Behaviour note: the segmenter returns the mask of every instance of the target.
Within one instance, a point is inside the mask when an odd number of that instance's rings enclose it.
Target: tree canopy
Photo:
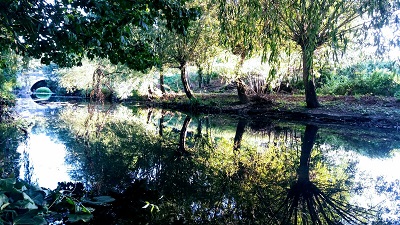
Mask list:
[[[237,1],[217,0],[218,7],[207,7],[203,2],[179,0],[133,1],[57,0],[51,3],[43,0],[5,0],[0,2],[0,49],[1,53],[11,50],[21,55],[39,58],[46,64],[53,62],[63,66],[80,65],[83,58],[107,58],[112,64],[124,64],[132,69],[143,71],[154,66],[159,66],[167,59],[175,58],[181,69],[192,63],[196,64],[213,55],[207,54],[209,46],[213,46],[219,38],[225,48],[241,58],[238,66],[253,53],[263,52],[263,59],[271,63],[279,62],[279,53],[296,51],[302,54],[302,73],[307,107],[319,107],[314,82],[314,61],[319,59],[315,54],[318,49],[329,46],[332,50],[345,49],[349,42],[358,39],[368,40],[372,38],[375,44],[379,44],[382,33],[374,32],[385,26],[399,23],[396,12],[400,4],[397,0],[371,0],[367,1],[325,0],[312,1],[308,0],[260,1],[253,0]],[[165,41],[165,49],[170,48],[166,53],[160,54],[158,44],[160,36],[152,35],[157,30],[167,30],[172,33],[163,37],[172,39]],[[239,95],[245,94],[244,83],[239,77],[236,81]],[[189,87],[186,83],[182,78],[187,96],[191,96]],[[179,48],[171,51],[171,41]],[[222,32],[214,27],[219,24]],[[176,54],[167,56],[164,54]]]
[[[149,42],[140,36],[140,30],[145,30],[154,25],[155,20],[159,18],[167,21],[167,27],[183,34],[187,31],[189,19],[196,17],[196,10],[192,8],[185,8],[184,1],[122,1],[95,1],[91,0],[81,1],[57,0],[51,4],[41,0],[30,0],[22,1],[9,0],[2,1],[0,15],[2,20],[0,27],[2,31],[1,48],[12,48],[19,52],[42,59],[42,63],[48,63],[52,61],[62,66],[70,66],[79,64],[85,55],[92,59],[96,57],[107,58],[113,63],[119,63],[126,64],[133,69],[144,70],[152,66],[157,62]]]
[[[317,49],[325,45],[335,48],[346,48],[351,33],[359,35],[362,34],[367,36],[369,30],[382,28],[385,25],[389,24],[392,15],[397,7],[397,3],[385,0],[363,1],[345,1],[329,0],[309,1],[305,0],[297,1],[287,0],[289,1],[272,1],[268,3],[272,13],[270,14],[272,19],[267,21],[273,21],[273,25],[277,30],[271,33],[272,41],[275,39],[289,39],[296,43],[301,49],[303,61],[303,80],[305,88],[306,101],[307,107],[315,108],[319,106],[315,91],[313,71],[313,64],[314,54]]]
[[[307,107],[315,108],[319,106],[315,90],[313,71],[314,52],[325,45],[334,49],[345,48],[350,39],[355,37],[350,34],[367,36],[372,29],[378,29],[397,21],[392,17],[398,7],[398,1],[376,0],[366,1],[322,0],[312,1],[308,0],[260,1],[249,0],[245,1],[230,1],[220,0],[221,10],[221,18],[225,29],[222,29],[228,38],[226,41],[252,46],[249,40],[253,41],[261,38],[265,59],[272,61],[277,60],[277,53],[286,49],[293,50],[292,42],[299,47],[302,54],[303,78]],[[241,15],[234,18],[228,17],[229,14]],[[379,43],[379,36],[375,35],[375,42]],[[246,15],[251,15],[251,19],[247,19]]]

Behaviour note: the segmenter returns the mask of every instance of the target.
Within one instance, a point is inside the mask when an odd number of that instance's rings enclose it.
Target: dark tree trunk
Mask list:
[[[163,135],[163,126],[165,114],[164,110],[161,111],[161,116],[159,120],[159,134],[161,138]]]
[[[246,93],[246,87],[243,81],[239,78],[238,78],[236,82],[238,96],[240,103],[245,104],[249,102],[250,101]]]
[[[233,149],[234,151],[238,151],[240,149],[241,145],[242,138],[245,131],[245,128],[247,124],[247,120],[243,118],[240,118],[238,122],[236,131],[234,139],[234,144]]]
[[[201,88],[202,88],[203,80],[203,68],[200,66],[198,66],[198,87]]]
[[[306,128],[302,142],[301,148],[300,165],[298,169],[298,183],[302,183],[303,184],[309,182],[309,173],[310,167],[309,163],[310,163],[312,149],[315,141],[318,129],[318,127],[314,125],[307,125]]]
[[[244,82],[242,80],[239,75],[240,68],[241,68],[244,62],[245,56],[245,54],[241,54],[240,56],[240,60],[237,65],[235,69],[236,76],[237,78],[235,82],[237,87],[238,96],[240,103],[245,104],[249,102],[250,101],[246,93],[246,86]]]
[[[160,89],[163,95],[166,93],[164,85],[164,76],[163,71],[160,71],[159,84],[160,82]]]
[[[187,65],[186,61],[182,61],[180,67],[181,75],[181,79],[184,89],[184,91],[186,95],[189,99],[192,99],[194,97],[190,88],[187,78]]]
[[[187,129],[191,121],[191,117],[190,116],[186,116],[186,117],[183,124],[180,134],[179,145],[179,151],[181,155],[185,155],[189,153],[186,150],[186,141]]]
[[[202,136],[202,130],[203,126],[202,125],[202,121],[200,117],[198,120],[197,132],[196,137],[197,138],[201,138]]]
[[[153,93],[150,83],[148,86],[148,97],[149,99],[153,98]]]
[[[150,123],[153,112],[153,111],[151,108],[148,112],[147,119],[146,123],[149,124]]]
[[[315,89],[314,80],[314,79],[312,75],[312,71],[313,57],[314,50],[307,49],[304,47],[302,47],[303,72],[303,81],[305,89],[306,104],[307,108],[316,108],[320,106],[319,102],[318,101]]]

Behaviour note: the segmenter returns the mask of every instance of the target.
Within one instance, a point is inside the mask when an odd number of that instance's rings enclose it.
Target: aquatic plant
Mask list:
[[[102,204],[113,200],[110,198],[94,198],[94,200],[87,200],[84,196],[84,192],[83,185],[79,183],[75,184],[70,182],[68,183],[59,183],[58,189],[52,190],[46,189],[12,178],[0,179],[0,224],[24,224],[39,225],[58,222],[56,224],[65,222],[72,223],[80,221],[87,222],[92,218],[92,209],[84,206],[83,202],[93,205]]]

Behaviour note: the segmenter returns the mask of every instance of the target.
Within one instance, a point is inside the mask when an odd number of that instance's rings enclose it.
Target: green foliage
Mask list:
[[[20,64],[18,56],[13,52],[9,50],[5,50],[7,51],[0,51],[0,100],[2,99],[9,100],[13,98],[11,93],[12,89],[16,86],[16,75],[19,70],[20,72]]]
[[[398,5],[384,0],[375,0],[367,2],[360,1],[328,0],[319,0],[315,1],[307,0],[300,1],[296,0],[264,1],[263,2],[252,0],[242,2],[219,0],[220,17],[222,30],[228,42],[234,43],[229,45],[233,50],[242,49],[238,52],[243,58],[257,43],[257,39],[262,44],[260,48],[264,53],[263,58],[272,63],[279,63],[279,53],[283,50],[289,52],[301,50],[303,61],[303,77],[307,106],[313,108],[319,106],[313,82],[313,63],[315,51],[320,47],[329,46],[334,50],[346,48],[349,41],[350,34],[355,33],[359,36],[366,38],[370,29],[379,29],[391,22],[391,16],[396,12]],[[375,44],[379,46],[380,35],[378,31],[374,35]]]
[[[345,68],[339,69],[335,72],[331,72],[325,76],[326,82],[319,90],[320,93],[325,94],[348,95],[363,95],[367,94],[387,96],[393,96],[400,91],[400,85],[398,82],[398,75],[399,68],[397,64],[393,62],[376,62],[370,61],[356,64]]]
[[[180,74],[178,73],[172,73],[168,75],[165,75],[164,78],[164,83],[168,92],[168,90],[169,88],[169,91],[178,92],[181,90],[183,90],[183,86],[180,78]]]
[[[62,66],[69,66],[80,65],[84,55],[92,59],[96,57],[107,58],[114,64],[121,63],[138,70],[145,70],[156,64],[157,60],[154,54],[150,41],[140,35],[140,31],[149,29],[157,19],[165,20],[167,28],[175,31],[179,34],[185,34],[190,21],[199,15],[195,8],[185,8],[185,1],[127,1],[123,0],[111,1],[83,1],[55,0],[53,4],[42,0],[19,1],[15,0],[5,0],[0,2],[0,27],[2,35],[0,42],[0,52],[8,48],[16,49],[19,54],[32,56],[36,58],[41,58],[41,62],[47,64],[54,62]]]
[[[84,197],[85,191],[81,183],[77,183],[65,182],[59,183],[58,188],[54,190],[44,189],[38,187],[13,178],[6,179],[0,179],[0,224],[24,224],[37,225],[48,224],[48,222],[65,222],[72,223],[80,221],[87,222],[92,218],[92,209],[85,207],[82,202],[94,205],[103,205],[115,200],[108,196],[100,196],[89,199]]]

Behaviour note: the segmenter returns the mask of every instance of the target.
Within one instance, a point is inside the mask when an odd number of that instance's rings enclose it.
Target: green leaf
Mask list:
[[[32,217],[34,218],[29,218],[22,216],[16,218],[14,224],[17,225],[21,224],[30,225],[45,225],[47,224],[46,220],[42,217],[38,216]]]
[[[1,194],[0,197],[0,206],[2,211],[8,204],[10,204],[9,201],[8,197],[4,194]]]
[[[23,200],[19,200],[11,204],[12,207],[27,209],[37,209],[38,207],[34,204],[32,200],[28,200],[27,199]]]
[[[8,178],[4,179],[0,179],[0,190],[5,191],[10,191],[14,189],[14,186],[16,182],[16,179],[14,178]]]
[[[26,213],[21,215],[16,216],[13,224],[17,225],[21,224],[28,225],[43,225],[47,224],[46,220],[43,217],[39,216],[38,215],[39,211],[37,210],[31,210]]]
[[[26,192],[28,194],[35,204],[42,206],[44,205],[46,201],[45,202],[46,193],[44,191],[40,190],[31,190],[31,189]]]
[[[10,203],[6,203],[2,205],[0,209],[0,210],[4,210],[9,204],[10,206]]]
[[[68,204],[75,206],[75,203],[71,198],[67,197],[65,199]]]

